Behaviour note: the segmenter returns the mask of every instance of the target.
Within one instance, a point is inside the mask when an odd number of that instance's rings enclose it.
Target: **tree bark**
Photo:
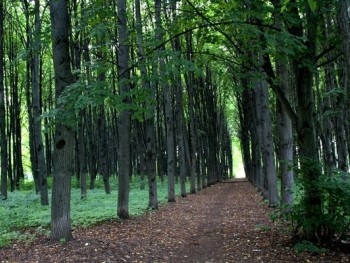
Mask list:
[[[153,209],[158,209],[157,187],[156,176],[156,153],[155,142],[156,138],[155,133],[155,126],[154,122],[155,114],[155,85],[151,85],[151,84],[148,80],[148,73],[145,61],[146,57],[145,56],[143,47],[144,45],[142,27],[140,0],[136,0],[135,3],[136,25],[137,37],[138,49],[138,53],[140,60],[140,69],[142,77],[142,85],[146,90],[149,94],[151,100],[147,108],[149,112],[146,113],[145,120],[145,148],[145,160],[147,171],[149,191],[149,207]]]
[[[42,205],[49,205],[48,193],[46,164],[44,152],[44,146],[42,137],[41,118],[41,96],[40,73],[40,51],[41,47],[40,40],[41,25],[40,18],[40,5],[39,0],[35,0],[35,5],[34,9],[35,15],[35,28],[33,40],[33,49],[32,82],[32,110],[34,125],[33,129],[34,137],[34,142],[36,154],[35,153],[37,165],[36,166],[38,170],[39,187]]]
[[[56,117],[57,121],[55,129],[54,144],[53,167],[52,202],[51,215],[51,238],[54,240],[61,240],[63,239],[67,241],[72,239],[70,216],[70,205],[71,177],[74,171],[74,133],[65,121],[60,114],[66,114],[69,110],[61,103],[59,103],[58,99],[67,86],[73,83],[73,77],[71,72],[69,48],[69,18],[67,4],[67,0],[59,0],[57,1],[50,1],[51,30],[53,54],[53,59],[55,76],[56,98],[56,108],[59,109],[59,116]]]
[[[4,12],[3,1],[0,1],[0,137],[1,157],[0,155],[1,161],[1,191],[2,199],[7,199],[7,166],[8,162],[7,157],[7,147],[6,124],[5,100],[4,74]]]
[[[267,179],[268,197],[270,207],[275,207],[279,201],[277,185],[277,179],[275,163],[273,138],[272,135],[272,123],[270,114],[269,103],[269,98],[268,87],[266,81],[262,80],[258,84],[260,87],[261,108],[262,134],[263,143],[262,144],[262,153],[264,166],[265,178]]]
[[[129,82],[129,73],[128,69],[129,51],[127,21],[126,6],[126,0],[118,0],[117,4],[118,16],[118,24],[119,28],[118,35],[119,44],[118,55],[118,73],[119,93],[123,100],[125,108],[121,109],[118,121],[119,147],[118,148],[118,163],[119,167],[118,182],[118,197],[117,214],[122,219],[129,219],[129,179],[131,172],[131,160],[130,147],[131,129],[130,110],[126,108],[130,101],[129,94],[130,89]]]
[[[338,7],[338,15],[339,29],[342,43],[342,47],[344,52],[344,62],[343,62],[345,66],[342,83],[345,88],[346,94],[344,99],[345,103],[344,108],[345,109],[343,119],[349,119],[350,115],[349,109],[350,107],[349,97],[350,91],[350,0],[337,1]],[[346,135],[348,155],[350,155],[350,125],[347,121],[341,124],[345,126],[345,133]],[[344,168],[347,169],[347,163],[345,163]]]

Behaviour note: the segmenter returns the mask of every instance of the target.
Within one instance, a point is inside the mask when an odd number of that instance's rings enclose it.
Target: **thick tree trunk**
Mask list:
[[[69,120],[64,120],[60,114],[70,111],[57,101],[56,109],[60,109],[55,129],[53,165],[52,205],[51,212],[51,236],[53,240],[59,240],[63,239],[67,241],[72,239],[70,216],[70,203],[71,177],[74,170],[74,133],[64,122]],[[56,101],[68,85],[72,84],[73,78],[70,65],[69,44],[69,18],[67,4],[66,0],[50,1],[50,8],[52,37],[53,57],[55,77]]]
[[[293,132],[292,121],[285,106],[277,96],[276,107],[276,112],[277,142],[277,152],[279,171],[281,178],[281,201],[282,205],[287,205],[292,206],[294,202],[294,194],[293,190],[294,188],[293,157]],[[276,58],[276,70],[277,84],[281,93],[286,100],[289,101],[291,91],[290,78],[288,70],[287,58],[282,47],[277,47],[278,55]],[[283,24],[280,7],[279,0],[272,1],[275,8],[274,16],[275,20],[275,27],[282,30]],[[290,212],[289,208],[286,212]]]
[[[281,203],[284,204],[293,205],[294,199],[294,194],[293,190],[294,186],[294,177],[292,168],[293,166],[293,142],[292,123],[290,118],[287,112],[281,104],[280,101],[277,101],[277,118],[278,148],[278,153],[279,169],[281,177]],[[286,64],[280,62],[276,62],[280,88],[285,92],[286,97],[288,97],[288,77],[287,68]]]
[[[121,110],[118,120],[118,131],[119,137],[118,158],[119,169],[118,180],[118,198],[117,213],[120,218],[125,219],[129,218],[129,180],[131,173],[131,151],[130,147],[131,137],[131,129],[130,110],[125,107],[125,108]],[[130,102],[129,93],[130,89],[129,82],[129,73],[128,69],[129,51],[127,21],[126,6],[126,0],[118,0],[117,4],[119,25],[118,38],[120,44],[118,50],[118,75],[119,91],[120,95],[123,99],[123,103],[127,106]]]
[[[305,222],[310,226],[303,229],[303,235],[306,240],[316,240],[321,230],[319,225],[315,218],[320,217],[322,213],[321,204],[321,194],[318,189],[317,184],[322,173],[319,165],[319,161],[316,137],[314,113],[315,109],[314,103],[313,84],[314,69],[309,65],[313,65],[316,55],[316,38],[318,21],[317,14],[309,10],[306,16],[306,28],[307,38],[305,51],[296,58],[293,62],[293,69],[296,81],[297,109],[297,115],[298,117],[296,127],[300,157],[300,171],[305,179],[304,184],[304,188]],[[301,28],[296,28],[295,35],[299,36],[302,32]]]

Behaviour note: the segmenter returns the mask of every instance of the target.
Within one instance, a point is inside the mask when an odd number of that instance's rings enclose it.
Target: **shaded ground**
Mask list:
[[[0,249],[0,262],[91,262],[172,262],[176,263],[187,262],[219,263],[230,262],[349,262],[349,254],[338,252],[330,252],[317,255],[305,254],[296,254],[293,249],[289,237],[268,219],[269,210],[249,182],[236,181],[217,184],[185,198],[179,198],[176,203],[167,204],[155,212],[151,212],[141,217],[121,222],[107,222],[98,226],[74,230],[75,239],[67,244],[54,243],[45,237],[30,244],[15,244],[10,247]]]

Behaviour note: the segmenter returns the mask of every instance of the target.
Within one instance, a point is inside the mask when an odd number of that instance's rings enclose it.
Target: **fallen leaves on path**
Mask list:
[[[111,221],[92,227],[76,229],[74,233],[74,240],[65,244],[55,243],[46,238],[38,239],[30,244],[15,244],[10,247],[0,249],[0,262],[41,262],[45,263],[54,262],[132,262],[201,263],[254,262],[349,262],[349,255],[339,252],[332,252],[316,255],[304,253],[298,254],[294,251],[288,234],[269,220],[268,215],[271,210],[262,201],[261,197],[250,183],[241,181],[230,183],[220,183],[202,190],[196,194],[183,198],[179,197],[176,203],[170,203],[161,207],[158,211],[150,212],[143,216],[124,221]]]

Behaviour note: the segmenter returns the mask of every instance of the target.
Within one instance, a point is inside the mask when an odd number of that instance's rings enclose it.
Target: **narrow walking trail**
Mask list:
[[[0,262],[92,262],[147,262],[192,263],[250,262],[349,262],[348,255],[333,252],[317,255],[305,254],[295,254],[289,236],[270,221],[268,215],[272,210],[266,206],[261,197],[250,183],[242,180],[234,180],[214,185],[202,190],[196,194],[183,198],[179,197],[176,203],[165,204],[157,211],[150,212],[143,216],[125,221],[116,221],[106,222],[100,225],[87,228],[75,229],[74,234],[74,240],[65,244],[55,243],[46,238],[39,239],[30,244],[16,244],[8,248],[0,249]]]

